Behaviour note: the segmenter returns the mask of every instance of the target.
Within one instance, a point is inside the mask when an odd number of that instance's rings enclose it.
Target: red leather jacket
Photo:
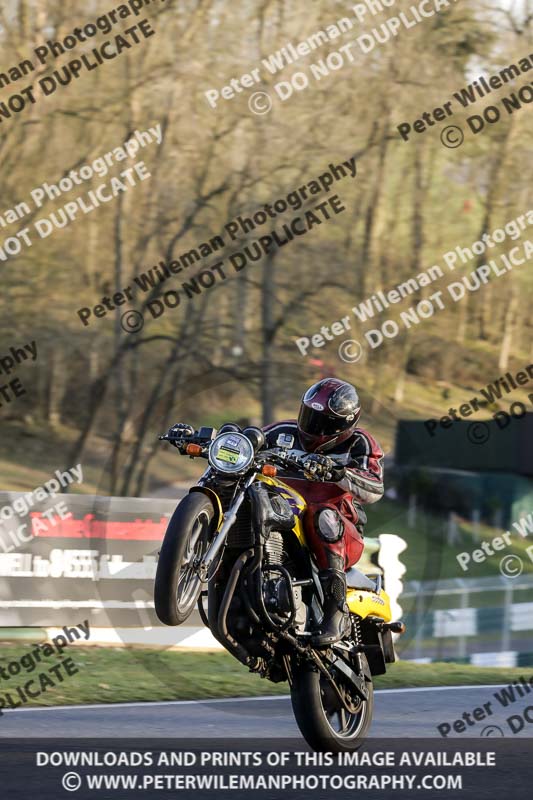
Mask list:
[[[364,504],[374,503],[382,497],[384,492],[383,477],[383,452],[379,444],[368,432],[361,428],[357,428],[351,438],[324,454],[331,458],[340,466],[344,466],[346,470],[345,477],[337,484],[345,490],[352,493],[357,502]],[[267,447],[287,446],[291,436],[293,441],[289,446],[289,450],[300,456],[307,452],[303,447],[299,439],[296,420],[286,420],[264,427]]]

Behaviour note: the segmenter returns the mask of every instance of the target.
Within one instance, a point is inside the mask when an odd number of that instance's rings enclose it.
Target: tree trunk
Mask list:
[[[516,326],[516,321],[519,302],[519,295],[516,286],[513,284],[511,291],[511,296],[505,316],[504,331],[500,350],[498,367],[503,371],[508,368],[510,355]]]
[[[275,283],[274,256],[269,254],[263,266],[261,306],[262,318],[262,350],[260,387],[261,397],[262,422],[265,426],[275,420],[275,394],[273,358],[275,329],[274,313],[275,293]]]

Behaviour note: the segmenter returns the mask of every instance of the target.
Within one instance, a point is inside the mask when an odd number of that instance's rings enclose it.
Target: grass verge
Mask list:
[[[31,679],[35,682],[30,689],[35,693],[39,690],[40,674],[45,673],[54,685],[47,683],[46,688],[38,698],[32,699],[25,705],[40,706],[147,701],[181,700],[252,696],[288,693],[287,683],[273,684],[251,673],[226,653],[199,653],[118,648],[73,647],[63,655],[72,660],[76,666],[77,672],[69,677],[64,670],[48,671],[59,663],[57,655],[41,660],[33,671],[27,671],[31,660],[25,659],[26,667],[22,667],[17,675],[9,676],[9,671],[17,669],[11,665],[34,651],[36,645],[0,645],[0,652],[0,702],[9,694],[15,703],[21,701],[16,687],[24,687]],[[528,671],[519,669],[481,668],[449,663],[423,664],[400,662],[390,666],[387,675],[376,678],[375,684],[377,689],[435,686],[506,684]],[[8,700],[3,707],[11,707]]]

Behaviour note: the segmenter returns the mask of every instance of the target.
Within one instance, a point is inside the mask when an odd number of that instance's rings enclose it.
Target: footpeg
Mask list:
[[[395,621],[397,622],[385,623],[381,626],[381,630],[388,630],[394,633],[402,635],[406,630],[406,625],[400,621]]]

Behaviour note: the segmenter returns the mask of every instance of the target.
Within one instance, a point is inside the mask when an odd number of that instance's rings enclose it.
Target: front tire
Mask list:
[[[291,693],[293,711],[299,728],[306,741],[317,752],[351,752],[357,750],[363,743],[372,721],[373,711],[373,683],[366,683],[369,693],[367,701],[351,699],[353,710],[352,714],[340,706],[338,699],[329,686],[327,680],[316,670],[306,668],[297,675]]]
[[[206,553],[212,537],[214,512],[213,504],[207,496],[199,492],[192,492],[180,502],[170,520],[162,545],[156,572],[154,591],[155,611],[160,621],[169,626],[176,626],[185,622],[195,608],[202,586],[200,579],[194,567]]]

